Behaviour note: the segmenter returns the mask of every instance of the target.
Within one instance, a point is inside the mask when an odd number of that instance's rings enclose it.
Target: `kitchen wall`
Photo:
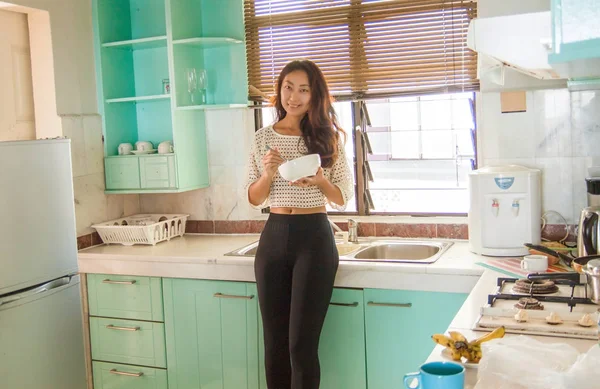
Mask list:
[[[55,123],[63,128],[51,132],[55,134],[61,134],[72,139],[72,152],[77,236],[92,233],[91,224],[134,213],[139,212],[139,196],[135,195],[108,196],[104,194],[104,183],[101,122],[97,107],[93,45],[91,0],[10,0],[10,3],[29,8],[16,8],[20,11],[33,14],[29,19],[43,20],[48,18],[36,18],[40,10],[49,12],[54,70],[54,84],[56,100],[56,109],[59,119]],[[0,2],[0,7],[7,10],[15,10],[9,4]],[[39,84],[34,81],[34,87]]]
[[[478,119],[478,132],[480,139],[480,155],[483,166],[492,165],[517,164],[542,170],[542,211],[557,211],[566,218],[569,224],[577,224],[580,211],[586,204],[586,189],[584,179],[587,175],[587,167],[600,164],[600,91],[570,92],[566,89],[527,91],[527,111],[522,113],[501,113],[500,102],[500,93],[481,93],[481,107]],[[560,224],[562,220],[554,215],[548,215],[549,223]]]
[[[233,110],[214,110],[206,112],[207,137],[211,184],[209,188],[176,194],[166,194],[140,195],[141,212],[175,213],[188,213],[191,220],[247,220],[260,216],[260,212],[251,208],[246,200],[244,188],[246,177],[246,166],[254,131],[254,120],[253,111],[249,109],[235,109]]]
[[[478,130],[481,166],[492,165],[515,164],[541,169],[543,197],[542,202],[543,211],[556,211],[566,218],[569,224],[577,224],[580,209],[586,204],[585,177],[589,166],[600,161],[600,91],[570,92],[566,89],[527,91],[527,112],[502,114],[500,108],[500,93],[481,93],[478,103]],[[211,188],[204,189],[173,195],[140,195],[141,212],[155,212],[190,213],[190,220],[249,220],[261,214],[247,205],[243,188],[245,180],[245,166],[253,131],[253,115],[251,110],[240,109],[228,111],[211,111],[207,113],[207,133],[211,171]],[[561,219],[550,213],[547,218],[550,224],[562,224]]]

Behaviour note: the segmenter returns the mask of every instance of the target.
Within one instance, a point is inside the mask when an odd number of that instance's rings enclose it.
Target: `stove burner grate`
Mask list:
[[[520,298],[518,301],[514,306],[518,309],[539,310],[543,310],[544,306],[536,299],[531,297],[523,297],[525,298]]]
[[[533,281],[528,279],[518,279],[515,283],[512,289],[515,292],[529,294],[533,295],[540,294],[549,294],[557,292],[559,289],[555,282],[550,280],[537,280]]]

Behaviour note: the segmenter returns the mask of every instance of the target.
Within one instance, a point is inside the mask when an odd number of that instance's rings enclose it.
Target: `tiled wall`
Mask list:
[[[500,110],[500,93],[482,93],[480,101],[482,105],[478,119],[478,133],[481,140],[480,151],[484,166],[491,165],[517,164],[532,168],[539,168],[542,172],[542,212],[553,210],[564,216],[570,224],[577,224],[580,211],[586,204],[586,191],[584,179],[587,175],[587,167],[600,164],[600,91],[570,92],[566,89],[527,92],[527,111],[522,113],[512,113],[502,114]],[[561,219],[551,213],[548,217],[550,223],[560,223]]]
[[[100,115],[61,115],[63,135],[71,139],[71,143],[74,189],[77,235],[81,236],[89,234],[94,231],[90,226],[95,223],[117,218],[139,212],[139,195],[105,195],[102,134],[102,124]]]
[[[564,216],[571,225],[577,223],[579,212],[586,202],[584,178],[593,162],[600,163],[600,92],[570,92],[565,89],[527,92],[527,112],[502,114],[500,110],[500,93],[481,93],[478,123],[480,149],[483,165],[517,164],[542,169],[543,211],[554,210]],[[212,232],[222,232],[219,226],[226,226],[226,221],[240,221],[240,223],[229,223],[229,230],[252,232],[249,221],[261,214],[248,206],[243,189],[248,151],[253,131],[253,111],[244,109],[221,111],[211,111],[207,113],[207,132],[210,161],[211,188],[172,195],[140,195],[141,212],[190,213],[190,220],[206,220]],[[554,236],[563,234],[562,220],[550,213],[547,222],[556,226],[549,226],[546,235]],[[421,236],[431,236],[426,230]]]
[[[186,192],[178,194],[166,194],[140,195],[141,212],[173,213],[188,213],[191,220],[248,220],[260,215],[260,211],[255,210],[250,207],[245,199],[244,184],[245,186],[247,160],[254,133],[254,122],[253,111],[248,109],[206,111],[207,137],[211,184],[209,188]]]

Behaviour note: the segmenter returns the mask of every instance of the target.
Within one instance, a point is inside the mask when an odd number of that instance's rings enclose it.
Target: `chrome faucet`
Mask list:
[[[348,219],[348,242],[353,243],[358,243],[358,222],[352,219]]]

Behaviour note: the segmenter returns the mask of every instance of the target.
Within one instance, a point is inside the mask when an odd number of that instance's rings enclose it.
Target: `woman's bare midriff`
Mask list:
[[[298,214],[306,214],[325,213],[327,212],[325,206],[320,206],[322,207],[306,208],[284,207],[280,207],[270,208],[270,213],[281,214],[291,214],[289,215]]]

